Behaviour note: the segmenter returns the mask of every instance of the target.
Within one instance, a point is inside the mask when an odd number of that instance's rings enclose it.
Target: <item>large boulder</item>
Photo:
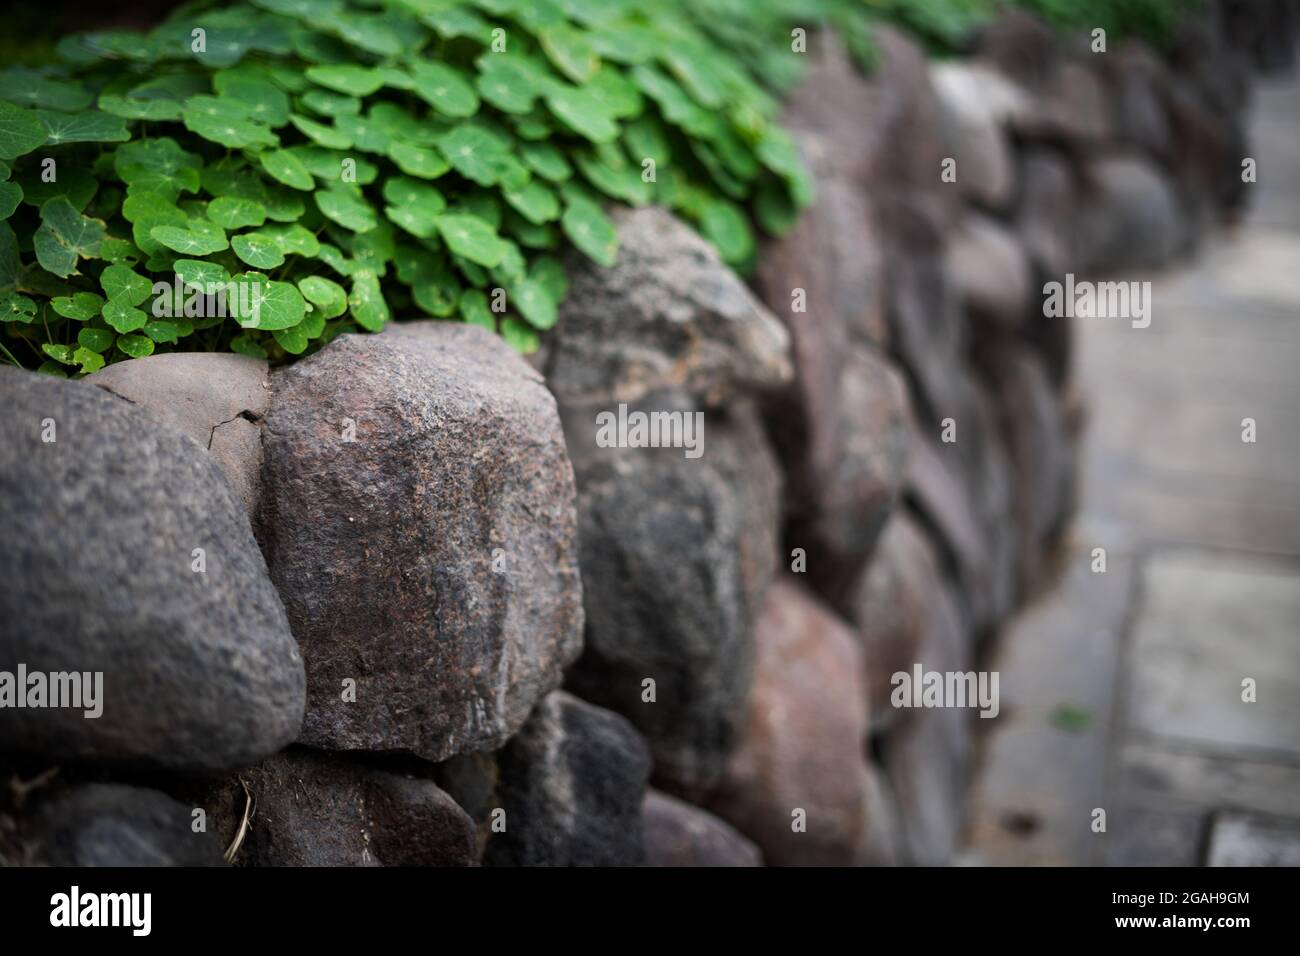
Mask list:
[[[1030,108],[1030,98],[1022,89],[986,63],[953,62],[936,63],[930,72],[940,108],[939,113],[946,155],[956,159],[956,185],[964,198],[989,210],[1005,211],[1013,195],[1015,170],[1007,127]]]
[[[861,654],[851,630],[799,586],[782,579],[771,587],[756,632],[757,655],[754,684],[742,738],[707,806],[758,844],[768,865],[852,865],[869,862],[871,838],[868,814],[870,786],[864,753],[868,729]]]
[[[1033,300],[1033,274],[1028,256],[1015,233],[991,217],[975,214],[965,218],[947,245],[945,263],[948,279],[955,287],[966,312],[974,322],[998,331],[1014,331],[1026,324]]]
[[[948,706],[903,711],[882,743],[883,764],[897,801],[906,858],[915,865],[936,866],[952,863],[958,850],[965,821],[966,795],[974,756],[972,722],[979,720],[971,709]],[[919,664],[924,672],[971,672],[973,665],[973,650],[969,627],[951,587],[940,579],[930,595],[926,637],[913,665]]]
[[[99,700],[80,706],[5,707],[0,724],[0,748],[29,750],[62,759],[144,763],[172,769],[220,771],[255,762],[291,742],[300,728],[304,703],[303,662],[242,505],[205,448],[143,409],[91,385],[5,368],[0,376],[0,526],[0,670],[14,676],[22,664],[29,675],[77,674]]]
[[[1126,40],[1100,62],[1113,99],[1117,138],[1121,143],[1144,150],[1149,157],[1168,167],[1177,166],[1172,129],[1167,103],[1171,81],[1167,65],[1149,47],[1137,40]]]
[[[783,328],[699,235],[660,207],[619,210],[612,214],[620,237],[617,263],[607,270],[576,254],[570,261],[569,287],[545,360],[548,384],[561,403],[635,401],[654,391],[680,389],[711,402],[721,402],[748,389],[778,387],[789,379],[788,338]]]
[[[209,828],[225,846],[238,846],[231,862],[243,866],[476,866],[479,850],[474,820],[429,777],[371,766],[340,756],[293,747],[215,787],[203,796]]]
[[[1015,215],[1015,225],[1038,276],[1061,281],[1067,272],[1078,270],[1074,224],[1079,210],[1079,186],[1074,168],[1056,151],[1041,147],[1031,147],[1022,151],[1020,196]]]
[[[1076,226],[1081,258],[1079,271],[1103,272],[1161,266],[1167,263],[1184,243],[1184,226],[1178,200],[1171,184],[1152,162],[1138,155],[1115,155],[1089,162],[1085,167],[1086,188]]]
[[[58,790],[40,803],[20,836],[24,865],[81,867],[222,866],[222,853],[210,832],[195,831],[193,809],[156,790],[118,784],[88,783]]]
[[[659,867],[753,867],[762,865],[761,853],[753,843],[723,821],[701,809],[664,793],[651,789],[646,794],[643,808],[647,865]]]
[[[504,812],[504,830],[495,830],[488,841],[484,863],[493,866],[638,866],[646,862],[642,811],[651,760],[643,739],[625,719],[558,691],[543,698],[525,726],[498,755],[500,774],[499,792]]]
[[[775,566],[780,514],[780,472],[754,411],[745,405],[702,413],[680,397],[663,396],[630,408],[628,414],[645,411],[704,415],[702,456],[689,459],[682,448],[599,447],[593,409],[565,409],[565,428],[577,478],[582,571],[586,606],[585,648],[582,657],[569,674],[567,685],[583,698],[624,715],[650,740],[658,783],[681,793],[708,785],[721,770],[742,718],[751,675],[753,625]]]
[[[937,582],[937,556],[924,530],[908,510],[901,508],[892,513],[869,563],[863,567],[836,606],[854,626],[855,636],[863,651],[863,683],[870,708],[872,727],[886,728],[898,714],[889,704],[892,674],[910,670],[926,638],[933,590]]]
[[[269,408],[271,393],[268,363],[246,356],[226,353],[174,352],[111,364],[86,379],[111,393],[139,405],[209,450],[239,495],[250,515],[257,514],[262,456],[260,422]]]
[[[460,324],[426,322],[397,325],[380,335],[347,335],[273,377],[275,398],[265,423],[266,487],[260,524],[269,565],[306,658],[309,702],[301,742],[326,749],[411,752],[435,762],[460,752],[497,748],[519,728],[538,699],[555,687],[581,645],[582,611],[571,470],[553,399],[537,374],[500,339],[483,329]]]

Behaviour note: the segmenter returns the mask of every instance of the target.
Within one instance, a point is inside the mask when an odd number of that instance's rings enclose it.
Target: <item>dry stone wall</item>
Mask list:
[[[70,864],[403,865],[823,865],[948,863],[958,845],[977,722],[973,710],[900,708],[890,701],[894,673],[972,671],[981,644],[1044,579],[1072,506],[1082,411],[1071,380],[1071,320],[1044,315],[1044,284],[1116,269],[1157,267],[1187,252],[1237,205],[1249,63],[1275,63],[1280,48],[1233,3],[1217,4],[1162,57],[1133,42],[1100,56],[1017,14],[983,28],[964,57],[934,64],[901,32],[880,30],[878,69],[864,78],[825,35],[784,117],[817,181],[817,200],[787,237],[768,243],[748,284],[690,229],[655,207],[617,213],[622,252],[611,270],[575,257],[561,319],[531,366],[481,328],[414,320],[373,336],[346,336],[285,370],[233,355],[166,355],[122,363],[76,383],[0,368],[0,578],[0,671],[82,672],[102,715],[39,707],[0,712],[0,748],[9,788],[0,800],[0,855],[8,862]]]

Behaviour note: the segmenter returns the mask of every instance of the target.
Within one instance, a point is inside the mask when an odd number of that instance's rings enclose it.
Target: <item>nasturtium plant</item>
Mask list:
[[[729,264],[746,271],[756,257],[756,230],[779,234],[791,227],[813,190],[790,136],[775,122],[780,94],[795,81],[806,58],[791,39],[798,30],[832,24],[863,64],[870,62],[870,20],[882,16],[906,23],[936,45],[951,41],[998,5],[992,0],[452,0],[197,0],[146,33],[103,31],[64,37],[57,46],[59,62],[0,70],[0,360],[65,375],[90,373],[110,362],[171,350],[227,350],[279,362],[308,353],[345,331],[378,331],[394,317],[426,315],[485,326],[526,352],[554,325],[568,287],[561,256],[569,248],[607,267],[618,259],[618,236],[607,211],[612,204],[662,204],[695,225]],[[1126,25],[1165,24],[1147,9],[1167,0],[1099,0]],[[1017,0],[1064,21],[1060,0]]]

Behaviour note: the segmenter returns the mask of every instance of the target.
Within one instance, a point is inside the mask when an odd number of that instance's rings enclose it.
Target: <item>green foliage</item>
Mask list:
[[[746,271],[756,255],[756,231],[783,232],[812,198],[812,186],[789,136],[775,122],[779,95],[796,81],[805,58],[792,48],[792,30],[833,26],[864,65],[871,61],[870,24],[883,17],[901,23],[937,47],[951,47],[998,4],[998,0],[349,0],[250,0],[218,5],[198,0],[147,33],[99,32],[65,37],[57,43],[58,62],[0,71],[0,357],[56,374],[81,374],[116,360],[168,350],[230,350],[280,361],[310,352],[344,331],[381,329],[394,315],[424,314],[483,325],[526,351],[554,324],[567,284],[557,255],[570,246],[605,266],[617,258],[617,235],[606,211],[609,203],[664,204],[695,225],[731,265]],[[1178,0],[1016,0],[1065,26],[1092,25],[1142,33],[1167,32]]]

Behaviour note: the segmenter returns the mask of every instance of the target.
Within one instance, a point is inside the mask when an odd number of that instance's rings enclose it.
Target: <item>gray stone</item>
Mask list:
[[[940,107],[939,115],[947,154],[956,160],[956,184],[964,198],[987,209],[997,211],[1006,209],[1013,195],[1014,184],[1014,163],[1006,127],[1030,109],[1030,98],[1025,92],[989,65],[977,62],[940,62],[931,67],[931,76]]]
[[[758,844],[768,865],[853,865],[868,862],[869,838],[868,806],[870,783],[864,753],[868,728],[860,651],[849,628],[800,587],[785,579],[772,586],[756,629],[757,661],[744,732],[722,780],[708,800],[708,807]],[[806,831],[794,826],[802,817]]]
[[[1084,177],[1088,185],[1082,198],[1078,224],[1081,262],[1079,271],[1109,271],[1159,266],[1168,262],[1182,243],[1183,224],[1179,204],[1171,184],[1150,161],[1134,156],[1107,156],[1087,164]]]
[[[723,821],[703,810],[669,795],[650,789],[646,794],[643,808],[647,859],[647,865],[659,867],[754,867],[762,865],[761,853],[753,843]]]
[[[1133,667],[1127,710],[1134,727],[1153,738],[1228,751],[1244,758],[1249,752],[1300,755],[1300,657],[1294,635],[1300,618],[1300,576],[1289,562],[1232,556],[1208,551],[1158,551],[1143,566],[1142,602],[1133,627]],[[1247,702],[1243,681],[1254,681],[1256,700]]]
[[[637,400],[649,393],[669,388],[684,390],[714,403],[749,389],[778,387],[789,380],[788,336],[778,322],[700,236],[660,207],[619,210],[612,214],[619,233],[618,261],[612,269],[601,268],[576,253],[569,262],[569,291],[552,334],[546,364],[548,385],[562,404]]]
[[[1071,166],[1055,151],[1038,146],[1023,150],[1020,171],[1020,197],[1015,218],[1016,227],[1032,262],[1039,274],[1061,281],[1066,273],[1075,270],[1078,264],[1075,248],[1075,223],[1079,205],[1077,179]]]
[[[142,867],[163,866],[223,866],[222,854],[210,833],[194,832],[192,809],[155,790],[117,784],[84,784],[59,791],[41,803],[23,837],[26,864],[62,867],[73,866]]]
[[[998,221],[981,214],[964,218],[958,230],[950,237],[946,250],[945,269],[968,315],[976,322],[995,329],[1008,331],[1023,327],[1030,318],[1030,310],[1034,302],[1033,276],[1028,257],[1016,234]]]
[[[627,720],[558,691],[543,698],[525,726],[498,755],[501,777],[499,792],[505,814],[505,831],[493,833],[487,845],[485,864],[496,866],[639,866],[646,861],[642,810],[651,761],[644,741]]]
[[[6,368],[0,371],[0,512],[0,578],[0,671],[14,673],[21,662],[29,672],[102,672],[102,716],[86,720],[81,707],[4,708],[0,726],[0,747],[36,751],[56,758],[143,762],[172,769],[225,770],[254,762],[288,744],[298,732],[304,707],[303,663],[244,511],[213,458],[191,439],[135,405],[90,385]],[[49,419],[55,441],[41,440]]]
[[[479,847],[474,820],[430,778],[427,764],[420,775],[369,766],[343,756],[292,747],[211,790],[203,801],[211,828],[225,847],[239,841],[232,862],[240,866],[477,866]],[[239,837],[246,809],[250,815],[243,836]]]
[[[1236,867],[1253,866],[1300,866],[1300,820],[1263,817],[1259,815],[1227,811],[1217,815],[1212,825],[1207,856],[1207,865]]]
[[[1113,99],[1117,138],[1120,142],[1144,150],[1148,156],[1167,166],[1175,166],[1177,162],[1167,102],[1171,80],[1167,66],[1148,46],[1136,40],[1126,40],[1114,51],[1101,59],[1101,65]]]
[[[553,399],[535,373],[498,337],[476,326],[410,321],[376,335],[348,335],[274,376],[275,400],[265,422],[266,484],[261,521],[264,549],[307,663],[308,703],[301,742],[328,749],[412,752],[430,760],[500,746],[522,725],[534,703],[555,686],[580,647],[582,615],[571,470]],[[354,686],[355,702],[343,697]]]
[[[865,690],[875,728],[887,726],[898,714],[889,704],[892,674],[910,670],[926,638],[933,589],[938,583],[937,556],[925,532],[907,509],[900,508],[892,512],[870,561],[863,567],[836,607],[854,624],[855,635],[863,653]]]
[[[650,740],[659,784],[686,793],[711,782],[719,774],[740,723],[751,676],[752,628],[776,563],[781,474],[751,408],[706,412],[702,457],[689,459],[681,448],[595,448],[595,409],[565,409],[565,428],[577,478],[582,570],[587,619],[584,654],[569,674],[567,685],[584,698],[626,716]],[[665,397],[630,410],[682,410],[682,404]],[[644,680],[654,680],[658,702],[643,702]]]
[[[268,363],[237,354],[191,352],[173,352],[112,364],[86,378],[91,383],[141,406],[209,450],[239,495],[250,515],[257,513],[262,455],[259,423],[268,410],[271,396]]]
[[[905,711],[883,742],[883,764],[897,799],[908,860],[920,866],[938,866],[952,862],[957,852],[965,819],[967,785],[973,759],[972,726],[976,711],[953,707]],[[970,633],[959,604],[949,586],[941,583],[932,594],[926,640],[916,660],[925,671],[964,672],[973,669],[973,652]]]

